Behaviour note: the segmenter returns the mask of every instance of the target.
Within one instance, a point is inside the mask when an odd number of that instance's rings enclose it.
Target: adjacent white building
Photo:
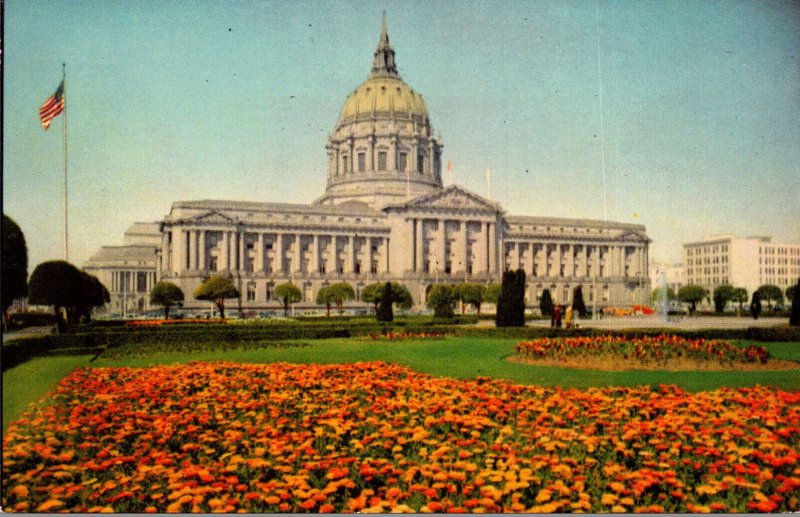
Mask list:
[[[745,288],[751,294],[762,285],[769,284],[777,285],[783,290],[796,283],[800,275],[800,244],[785,244],[773,243],[771,237],[762,236],[746,237],[736,237],[732,235],[719,235],[699,241],[684,244],[684,260],[687,284],[702,286],[712,292],[715,287],[726,284]]]
[[[499,204],[455,185],[444,188],[441,176],[442,139],[435,134],[423,99],[400,78],[384,21],[369,77],[348,95],[327,145],[327,187],[324,194],[311,204],[212,200],[178,201],[156,227],[135,224],[124,247],[104,247],[86,264],[112,292],[112,310],[129,306],[128,292],[144,293],[156,279],[174,282],[185,292],[187,309],[207,309],[210,304],[192,299],[194,289],[213,274],[226,275],[237,284],[242,295],[240,307],[251,313],[281,307],[272,293],[276,285],[290,281],[300,288],[305,306],[312,307],[319,289],[334,282],[349,282],[358,294],[369,282],[399,281],[410,289],[416,308],[424,307],[426,287],[437,282],[500,282],[503,270],[521,268],[527,272],[527,304],[536,305],[544,288],[560,303],[570,303],[574,287],[581,285],[587,302],[624,306],[648,302],[651,288],[647,269],[649,242],[644,225],[590,220],[508,215]],[[148,305],[138,296],[135,307]]]
[[[663,276],[666,275],[666,280],[668,287],[672,289],[675,293],[682,287],[687,285],[686,280],[685,268],[682,263],[673,264],[663,262],[651,261],[649,265],[649,275],[651,284],[654,289],[661,286],[663,281]]]

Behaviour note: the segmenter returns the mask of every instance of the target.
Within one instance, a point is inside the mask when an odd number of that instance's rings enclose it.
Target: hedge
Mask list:
[[[2,372],[36,356],[48,354],[96,354],[102,351],[124,346],[140,345],[139,350],[150,349],[154,351],[177,350],[188,344],[205,349],[223,349],[233,343],[239,346],[268,346],[263,343],[285,340],[312,340],[330,338],[343,338],[382,334],[392,331],[423,333],[435,332],[463,337],[531,339],[543,337],[616,335],[633,337],[652,336],[664,333],[676,335],[689,339],[720,339],[774,342],[800,342],[800,327],[781,326],[738,329],[718,329],[678,330],[666,328],[636,329],[617,329],[581,328],[563,329],[547,327],[511,327],[501,328],[458,325],[454,321],[464,322],[464,316],[445,321],[403,322],[396,324],[383,324],[375,322],[333,325],[329,322],[277,325],[196,325],[173,327],[94,329],[89,332],[41,336],[15,340],[2,347]]]

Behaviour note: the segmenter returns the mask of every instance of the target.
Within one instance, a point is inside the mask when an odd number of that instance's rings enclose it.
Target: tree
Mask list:
[[[791,302],[793,300],[794,296],[794,291],[796,287],[797,286],[793,285],[786,288],[785,293],[786,300]]]
[[[662,303],[663,301],[662,287],[657,287],[652,291],[651,298],[652,303],[657,304]],[[674,289],[668,286],[666,291],[667,293],[667,300],[670,301],[677,299]]]
[[[3,214],[2,225],[2,244],[0,266],[2,273],[0,280],[0,294],[4,323],[7,319],[7,311],[15,299],[26,297],[28,293],[27,279],[28,275],[28,264],[27,249],[24,235],[18,225],[9,217]]]
[[[451,318],[454,316],[453,307],[455,300],[454,290],[451,286],[443,284],[436,284],[431,289],[428,295],[427,305],[434,310],[434,318]]]
[[[587,315],[587,311],[582,292],[582,286],[578,285],[580,286],[575,287],[573,294],[573,305],[572,303],[573,311],[583,318]]]
[[[753,294],[750,306],[750,311],[753,318],[757,320],[762,310],[761,299],[761,294],[757,289]]]
[[[317,292],[316,303],[319,305],[326,305],[326,317],[330,317],[330,313],[331,305],[333,301],[331,297],[330,286],[324,286]]]
[[[748,291],[744,288],[740,287],[738,288],[734,288],[733,295],[731,301],[738,303],[739,307],[738,312],[741,313],[743,309],[743,303],[747,302],[748,296]]]
[[[167,281],[162,281],[155,284],[150,293],[150,303],[162,306],[164,313],[164,318],[169,319],[170,308],[184,301],[184,294],[180,288],[175,284]]]
[[[524,317],[525,303],[525,272],[522,268],[515,271],[507,271],[503,273],[502,288],[500,296],[497,304],[496,319],[496,327],[516,327],[525,325]]]
[[[377,314],[378,305],[381,300],[383,287],[383,283],[377,282],[365,286],[361,293],[361,299],[365,302],[373,304],[375,313]]]
[[[68,315],[72,314],[70,318],[71,322],[77,322],[81,317],[87,322],[91,321],[91,316],[92,310],[96,307],[100,307],[110,302],[110,294],[104,285],[100,282],[98,278],[81,270],[81,292],[75,307],[68,309]]]
[[[486,286],[484,294],[484,302],[488,303],[497,304],[499,299],[502,288],[501,284],[495,283],[491,283]]]
[[[549,289],[543,289],[540,299],[540,309],[542,316],[547,316],[552,314],[554,307],[551,295]]]
[[[778,306],[783,302],[783,293],[779,287],[775,285],[771,284],[766,284],[759,287],[757,291],[759,292],[761,300],[767,300],[768,310],[772,311],[772,306],[771,302],[775,301]]]
[[[393,302],[398,309],[407,310],[413,306],[413,300],[409,291],[405,285],[398,283],[391,283],[392,287],[392,294]]]
[[[290,282],[286,282],[275,287],[274,295],[283,301],[284,309],[284,314],[287,318],[289,314],[289,307],[290,303],[296,303],[302,299],[302,294],[299,288]]]
[[[237,288],[229,279],[219,275],[214,275],[201,284],[194,292],[194,298],[200,300],[205,300],[210,301],[215,304],[219,311],[221,318],[225,319],[224,310],[224,300],[231,298],[238,298],[240,294]]]
[[[463,313],[463,304],[473,305],[478,315],[480,313],[480,309],[482,304],[485,300],[486,287],[481,284],[475,283],[465,283],[456,285],[456,297],[462,302],[462,315]]]
[[[724,312],[725,307],[729,301],[733,298],[735,289],[732,285],[724,284],[715,288],[713,292],[713,299],[716,313],[720,313]]]
[[[797,283],[792,290],[790,321],[790,325],[795,326],[800,326],[800,278],[798,278]],[[787,289],[787,293],[790,291]]]
[[[343,305],[345,301],[355,299],[355,293],[351,285],[345,282],[341,282],[333,284],[328,287],[329,295],[332,302],[336,304],[339,314],[343,314],[344,310]]]
[[[37,266],[31,275],[29,285],[29,303],[37,305],[53,305],[58,331],[65,329],[65,322],[62,317],[62,310],[77,306],[80,301],[83,278],[80,271],[73,265],[65,261],[47,261]]]
[[[376,310],[376,321],[389,322],[393,321],[393,304],[394,300],[393,295],[393,286],[391,282],[388,282],[382,286],[381,293],[380,303]]]
[[[680,301],[690,304],[689,311],[689,315],[694,314],[696,308],[696,304],[704,299],[707,295],[708,291],[700,286],[694,285],[688,285],[680,288],[678,292],[678,297]]]

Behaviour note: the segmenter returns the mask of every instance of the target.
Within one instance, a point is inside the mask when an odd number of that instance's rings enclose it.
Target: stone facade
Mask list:
[[[185,292],[188,311],[209,310],[209,303],[193,300],[192,291],[213,273],[228,276],[240,288],[242,310],[256,314],[281,307],[272,294],[276,285],[292,281],[304,293],[300,308],[313,308],[317,293],[323,286],[342,281],[350,283],[358,294],[370,282],[398,281],[409,287],[416,309],[424,308],[426,287],[437,282],[499,282],[503,270],[523,268],[528,276],[528,304],[535,307],[543,289],[550,289],[555,302],[570,303],[574,286],[582,285],[587,303],[622,305],[647,302],[651,288],[647,270],[649,241],[644,226],[611,222],[507,215],[499,204],[454,185],[444,189],[441,178],[441,138],[436,139],[422,98],[399,78],[384,21],[370,76],[347,99],[327,145],[328,179],[326,192],[311,205],[204,200],[176,202],[159,226],[160,237],[154,268],[157,278],[174,282]]]

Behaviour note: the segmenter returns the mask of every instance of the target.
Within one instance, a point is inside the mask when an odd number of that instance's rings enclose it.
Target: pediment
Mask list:
[[[620,234],[619,239],[622,240],[632,242],[649,242],[651,241],[647,236],[642,233],[635,230],[627,229]]]
[[[220,224],[225,225],[232,224],[236,224],[240,221],[233,217],[227,215],[217,210],[212,210],[210,211],[190,219],[189,222],[207,224]]]
[[[461,211],[487,213],[496,213],[502,210],[497,203],[477,195],[462,188],[454,185],[441,191],[431,194],[413,199],[401,205],[396,205],[397,208],[403,208],[412,210]]]

